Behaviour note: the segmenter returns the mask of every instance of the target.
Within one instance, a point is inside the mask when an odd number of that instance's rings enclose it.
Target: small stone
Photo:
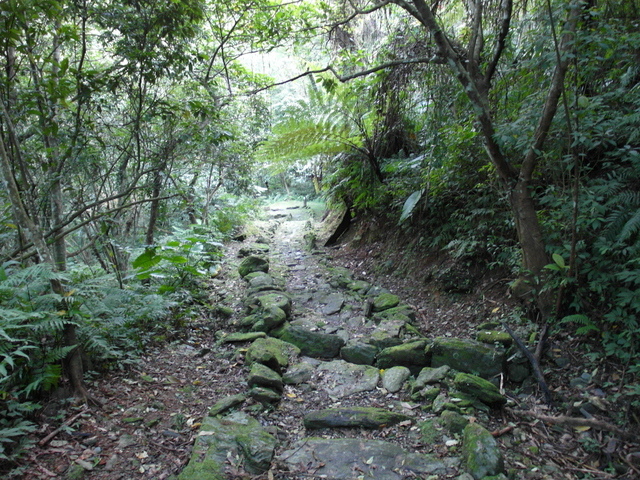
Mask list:
[[[281,392],[283,391],[283,381],[281,376],[276,372],[265,365],[258,363],[254,363],[251,367],[247,381],[249,387],[259,386],[257,387],[266,387]]]
[[[260,403],[265,404],[271,404],[278,403],[281,399],[281,394],[269,388],[261,387],[254,387],[249,391],[249,395],[255,400]]]
[[[238,394],[234,395],[228,396],[220,400],[213,405],[209,411],[208,416],[215,416],[220,414],[244,402],[247,397],[243,394]]]

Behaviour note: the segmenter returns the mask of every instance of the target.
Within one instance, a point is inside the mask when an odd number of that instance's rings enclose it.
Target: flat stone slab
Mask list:
[[[319,381],[318,387],[324,390],[330,395],[334,397],[340,398],[352,395],[358,393],[375,389],[380,379],[380,374],[378,369],[372,366],[351,364],[342,360],[336,360],[321,364],[317,367],[316,371],[322,375]]]
[[[442,475],[453,473],[453,469],[460,461],[455,458],[446,459],[447,463],[431,455],[407,452],[397,445],[380,440],[367,440],[350,438],[344,439],[329,439],[310,437],[300,441],[289,450],[282,453],[279,459],[289,466],[291,473],[305,473],[314,478],[321,478],[325,480],[352,480],[358,478],[381,480],[401,480],[410,478],[414,479],[420,475]]]

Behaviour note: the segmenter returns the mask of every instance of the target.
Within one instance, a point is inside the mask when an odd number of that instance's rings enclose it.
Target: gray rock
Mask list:
[[[446,364],[457,371],[478,375],[484,378],[491,378],[502,372],[504,361],[504,351],[501,349],[497,349],[475,341],[452,338],[437,338],[427,349],[428,356],[431,356],[431,366],[436,368]]]
[[[338,356],[345,343],[343,339],[339,336],[334,334],[327,334],[310,330],[301,326],[293,325],[286,325],[272,332],[273,335],[300,348],[302,354],[319,358],[333,358]]]
[[[422,389],[428,385],[440,382],[446,378],[451,369],[448,365],[444,365],[438,368],[428,367],[424,367],[420,372],[418,376],[415,381],[414,390],[418,390]]]
[[[391,368],[384,371],[382,375],[382,384],[385,389],[390,392],[393,393],[397,392],[401,390],[404,384],[411,374],[410,370],[406,367],[402,366],[396,366]]]
[[[266,387],[277,391],[282,392],[284,387],[282,377],[276,372],[265,365],[255,362],[251,367],[247,380],[249,387],[259,386],[260,387]]]
[[[346,344],[341,350],[340,353],[341,358],[350,363],[366,365],[373,365],[378,349],[375,345],[364,343],[359,341],[355,341]]]
[[[478,423],[470,423],[464,428],[463,435],[463,445],[462,450],[464,467],[467,472],[472,475],[475,480],[479,480],[487,476],[494,475],[498,475],[504,471],[504,461],[499,447],[496,441],[489,431]]]
[[[379,352],[376,363],[378,368],[385,369],[395,366],[418,367],[423,367],[427,365],[428,361],[425,352],[425,348],[428,343],[424,340],[419,340],[395,346],[386,348]]]
[[[324,298],[322,303],[325,303],[325,305],[322,309],[322,313],[326,315],[333,315],[339,313],[344,305],[345,301],[344,296],[339,293],[331,293],[325,298]]]
[[[322,363],[316,369],[320,377],[317,387],[322,389],[332,396],[338,398],[346,397],[358,393],[375,389],[380,379],[380,374],[378,369],[372,366],[351,364],[342,360],[334,360],[334,361]]]
[[[371,440],[351,438],[341,439],[312,438],[302,439],[290,449],[282,453],[279,459],[286,464],[294,471],[314,471],[314,476],[328,480],[352,480],[357,476],[378,480],[399,480],[429,475],[444,475],[452,472],[457,461],[453,460],[449,465],[433,455],[410,453],[391,443],[380,440]]]
[[[490,382],[478,376],[465,373],[458,373],[454,380],[454,385],[458,390],[475,398],[488,405],[497,407],[506,404],[506,398],[501,394],[496,386]]]
[[[260,338],[253,342],[246,352],[246,363],[250,365],[257,362],[265,365],[278,373],[286,369],[292,359],[300,354],[300,349],[291,344],[275,338],[268,337],[266,338]]]
[[[290,367],[283,375],[283,380],[285,384],[293,385],[302,383],[307,382],[311,380],[315,367],[307,363],[300,363]]]
[[[403,421],[410,420],[410,416],[380,408],[372,407],[343,407],[341,408],[330,408],[308,413],[304,418],[304,426],[308,429],[336,428],[349,427],[374,429],[394,425]]]
[[[238,268],[238,271],[241,277],[245,277],[251,273],[260,272],[268,273],[269,269],[269,261],[262,257],[252,255],[245,258],[240,264]]]
[[[220,418],[208,417],[204,419],[192,451],[191,459],[188,464],[178,477],[179,480],[198,480],[202,479],[221,480],[226,479],[225,470],[228,455],[237,456],[243,459],[244,466],[247,471],[254,474],[262,474],[269,469],[276,445],[276,439],[264,430],[258,421],[241,412],[235,412],[226,417]]]

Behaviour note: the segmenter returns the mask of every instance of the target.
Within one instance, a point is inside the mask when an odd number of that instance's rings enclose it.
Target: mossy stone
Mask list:
[[[471,474],[475,480],[479,480],[492,475],[498,475],[504,471],[504,462],[502,454],[498,445],[495,439],[488,430],[478,423],[470,423],[463,429],[463,445],[462,450],[463,464],[467,472]]]
[[[373,299],[372,307],[374,312],[381,312],[398,306],[400,302],[400,298],[396,295],[389,293],[382,293]]]
[[[243,259],[238,268],[238,271],[241,277],[246,278],[249,274],[253,273],[260,272],[268,273],[269,269],[269,261],[262,257],[252,255]]]
[[[478,376],[465,373],[458,373],[454,379],[454,385],[458,390],[471,396],[490,406],[501,406],[506,403],[506,399],[495,385],[488,381]]]

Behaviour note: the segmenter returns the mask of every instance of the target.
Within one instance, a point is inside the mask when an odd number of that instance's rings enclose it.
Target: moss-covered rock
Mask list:
[[[471,396],[490,406],[503,406],[506,402],[506,398],[501,394],[496,386],[490,382],[478,376],[465,373],[458,373],[454,379],[454,385],[458,390]]]
[[[494,475],[498,475],[504,471],[504,463],[502,454],[496,441],[489,431],[478,423],[470,423],[464,428],[463,435],[463,444],[462,451],[464,467],[468,473],[472,475],[475,480],[480,480],[487,476]]]
[[[423,367],[427,365],[427,358],[425,352],[425,348],[428,343],[424,340],[418,340],[391,347],[386,348],[379,352],[376,364],[381,369],[389,368],[395,366],[418,367]]]
[[[229,410],[238,405],[242,404],[246,400],[246,396],[243,394],[238,394],[229,396],[223,398],[214,404],[209,411],[209,416],[216,416]]]
[[[224,470],[228,455],[237,456],[243,459],[244,466],[247,471],[254,474],[261,474],[267,471],[272,460],[277,440],[265,430],[258,421],[241,412],[235,412],[226,417],[220,418],[207,417],[204,419],[192,451],[192,455],[187,467],[178,475],[178,480],[224,480],[226,476]]]
[[[346,427],[375,428],[379,428],[396,424],[410,419],[411,417],[403,414],[376,407],[344,407],[342,408],[332,408],[311,412],[304,417],[304,424],[306,429],[337,428]]]
[[[300,349],[296,346],[276,338],[269,337],[265,338],[260,338],[253,342],[246,352],[246,362],[250,365],[257,362],[265,365],[277,372],[281,372],[286,369],[292,359],[300,354]]]
[[[456,370],[463,372],[475,374],[485,378],[492,378],[502,372],[505,359],[503,350],[494,348],[476,341],[453,338],[437,338],[427,349],[427,353],[431,358],[431,367],[437,367],[447,365]]]
[[[439,422],[451,435],[461,434],[466,426],[470,421],[462,415],[457,412],[450,410],[446,410],[442,412],[439,418]]]
[[[264,405],[270,405],[278,403],[281,399],[281,393],[271,388],[258,386],[255,386],[249,390],[249,396],[258,402]]]
[[[409,322],[415,320],[415,312],[412,308],[405,304],[391,308],[375,313],[374,320],[379,322],[385,320],[390,320],[401,319],[406,321],[407,317]]]
[[[265,258],[258,256],[252,255],[243,259],[238,268],[239,275],[244,278],[251,273],[260,272],[268,273],[269,269],[269,261]]]
[[[340,353],[341,348],[345,345],[344,339],[337,335],[333,334],[327,334],[310,330],[302,326],[287,324],[271,333],[282,340],[297,346],[301,351],[303,355],[319,358],[332,358],[337,357]]]
[[[400,302],[400,298],[398,296],[391,293],[382,293],[373,299],[372,307],[374,312],[381,312],[398,306]]]
[[[378,349],[375,345],[370,344],[357,341],[353,341],[346,344],[340,351],[341,358],[350,363],[365,365],[373,365]]]
[[[257,386],[270,388],[279,392],[283,392],[283,381],[281,376],[276,372],[265,365],[255,362],[251,367],[247,380],[249,387]]]
[[[513,344],[513,339],[508,333],[494,330],[481,330],[476,335],[476,339],[480,342],[488,344],[500,344],[507,347]]]

